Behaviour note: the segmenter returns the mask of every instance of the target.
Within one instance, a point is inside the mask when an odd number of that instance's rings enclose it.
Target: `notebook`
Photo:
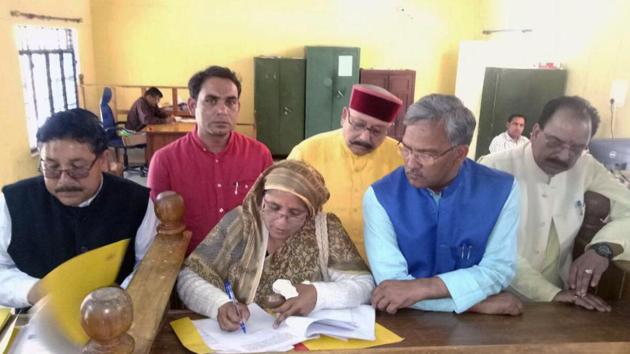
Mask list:
[[[342,339],[352,338],[356,339],[375,340],[375,311],[370,305],[363,305],[352,309],[332,310],[322,310],[311,313],[308,317],[294,316],[288,317],[278,329],[273,328],[275,317],[266,312],[256,304],[249,305],[250,317],[247,323],[247,335],[241,331],[227,332],[220,330],[217,320],[209,319],[197,320],[193,322],[205,343],[216,352],[252,352],[285,351],[293,349],[293,345],[300,343],[308,339],[317,338],[321,335],[326,335]]]

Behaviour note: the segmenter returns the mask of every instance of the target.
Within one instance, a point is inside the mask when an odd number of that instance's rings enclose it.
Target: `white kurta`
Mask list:
[[[584,192],[589,191],[598,192],[611,200],[610,222],[603,227],[594,237],[591,243],[606,242],[619,244],[625,251],[616,258],[630,260],[630,234],[630,190],[617,181],[609,171],[586,152],[579,158],[574,167],[569,170],[551,177],[542,171],[534,161],[530,142],[526,145],[502,152],[482,157],[480,163],[514,174],[521,189],[521,221],[518,246],[519,260],[516,276],[511,286],[514,290],[527,298],[537,301],[550,301],[560,289],[544,278],[541,273],[546,263],[545,257],[552,224],[554,225],[560,247],[559,254],[560,260],[559,275],[566,285],[570,266],[572,261],[571,253],[575,238],[581,226],[584,216]]]

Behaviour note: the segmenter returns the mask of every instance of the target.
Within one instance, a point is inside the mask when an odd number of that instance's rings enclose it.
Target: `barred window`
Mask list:
[[[78,107],[78,90],[77,83],[78,61],[76,53],[76,35],[75,30],[68,28],[56,28],[36,26],[19,25],[16,29],[16,36],[19,52],[19,57],[26,110],[29,141],[31,151],[36,151],[36,132],[53,113]]]

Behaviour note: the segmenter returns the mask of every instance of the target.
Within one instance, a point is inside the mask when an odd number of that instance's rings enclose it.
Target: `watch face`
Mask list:
[[[610,258],[608,259],[612,258],[612,251],[610,247],[608,245],[604,244],[598,244],[594,249],[597,254],[603,257]]]

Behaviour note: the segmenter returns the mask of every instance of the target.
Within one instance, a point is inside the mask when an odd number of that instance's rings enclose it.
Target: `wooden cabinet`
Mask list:
[[[274,156],[286,156],[294,146],[304,139],[304,116],[305,94],[306,64],[304,59],[267,57],[256,57],[254,61],[255,71],[255,96],[254,100],[257,135],[257,139],[267,145]]]
[[[414,101],[415,85],[415,71],[411,70],[387,70],[361,69],[360,74],[360,82],[363,84],[370,84],[384,88],[399,98],[403,101],[403,106],[388,133],[389,136],[400,141],[404,132],[403,120],[407,109]]]
[[[523,135],[528,136],[533,125],[538,119],[545,103],[552,99],[563,95],[565,91],[567,72],[563,70],[533,69],[519,69],[488,67],[485,71],[478,124],[478,135],[476,147],[476,158],[489,153],[489,145],[494,137],[506,130],[506,121],[509,116],[516,113],[523,114],[527,117],[526,126]]]
[[[343,107],[348,106],[352,85],[359,82],[359,70],[360,48],[346,47],[306,47],[306,95],[305,118],[305,138],[319,133],[336,129],[340,127],[340,118]]]

